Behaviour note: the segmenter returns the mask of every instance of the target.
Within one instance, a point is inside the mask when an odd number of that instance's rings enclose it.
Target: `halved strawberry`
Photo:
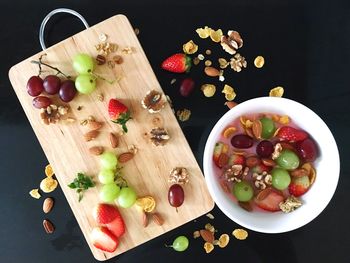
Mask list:
[[[262,163],[261,163],[257,165],[252,168],[251,167],[251,172],[253,173],[262,174],[265,170],[265,172],[269,172],[271,169],[272,168],[265,165]]]
[[[268,189],[266,189],[262,191],[269,191],[269,192],[261,201],[260,199],[256,197],[254,200],[257,206],[267,211],[275,212],[280,210],[279,204],[284,201],[284,197],[282,193],[274,190]]]
[[[106,227],[94,227],[91,233],[91,239],[94,246],[99,249],[108,252],[114,252],[118,246],[119,242],[117,237],[110,232]]]
[[[283,140],[285,140],[291,142],[295,142],[305,140],[308,136],[308,135],[305,131],[296,129],[292,127],[288,126],[284,126],[280,128],[279,129],[276,136],[280,139]]]
[[[94,208],[93,212],[93,216],[97,223],[101,225],[106,226],[112,233],[118,237],[122,236],[125,232],[125,224],[123,219],[121,215],[116,207],[108,204],[99,204]]]
[[[228,164],[229,157],[228,156],[226,153],[221,153],[219,157],[217,162],[217,166],[220,168],[222,168]]]
[[[220,168],[219,163],[219,158],[222,153],[225,154],[227,154],[229,148],[227,144],[221,142],[217,142],[214,147],[213,160],[216,165]]]
[[[290,194],[296,197],[298,197],[302,195],[307,192],[310,187],[310,182],[309,177],[305,175],[306,176],[298,177],[293,177],[291,182],[288,188]]]
[[[228,161],[228,164],[231,165],[235,165],[239,164],[240,165],[244,165],[245,163],[245,157],[242,155],[236,154],[232,154],[234,155],[231,155]]]

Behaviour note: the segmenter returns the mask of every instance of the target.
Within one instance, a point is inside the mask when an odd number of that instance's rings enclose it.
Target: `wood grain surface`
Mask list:
[[[59,43],[21,62],[10,69],[9,76],[14,89],[33,129],[49,161],[52,165],[60,185],[88,243],[95,258],[99,260],[105,260],[113,257],[177,227],[200,216],[213,208],[214,204],[209,194],[201,171],[168,103],[160,113],[150,114],[147,110],[143,109],[140,102],[147,92],[153,89],[163,92],[157,80],[128,19],[122,15],[116,15]],[[98,157],[90,154],[88,149],[93,146],[103,146],[107,150],[115,152],[117,155],[128,150],[131,145],[136,145],[138,151],[134,158],[123,165],[123,173],[130,185],[136,189],[138,196],[150,195],[154,196],[157,202],[156,211],[164,217],[165,222],[161,227],[151,222],[145,229],[142,225],[141,215],[135,207],[120,210],[127,226],[127,232],[120,240],[120,245],[115,253],[105,253],[95,248],[91,243],[90,232],[96,224],[92,216],[92,208],[100,202],[98,196],[100,184],[86,192],[82,201],[78,202],[77,193],[66,186],[76,177],[78,172],[83,172],[94,177],[98,183],[96,176],[100,168]],[[97,88],[91,95],[78,95],[70,104],[70,116],[77,120],[73,123],[67,123],[63,121],[49,126],[42,124],[39,114],[39,110],[32,107],[32,98],[26,93],[26,83],[29,77],[38,73],[38,66],[29,62],[33,60],[38,60],[39,56],[46,53],[45,61],[72,76],[77,76],[72,67],[72,58],[78,53],[87,53],[94,57],[98,54],[94,46],[100,42],[99,37],[101,33],[108,35],[108,42],[117,43],[119,47],[116,53],[123,56],[124,62],[112,69],[105,65],[96,67],[95,73],[109,79],[121,78],[119,82],[112,85],[101,80],[97,80]],[[128,124],[129,132],[120,137],[120,146],[114,150],[110,147],[108,135],[111,131],[118,135],[121,131],[119,125],[112,123],[108,117],[107,106],[109,98],[118,98],[130,108],[133,118]],[[169,185],[168,176],[171,169],[178,166],[185,167],[190,171],[190,182],[184,186],[185,196],[185,202],[177,211],[168,204],[167,195]],[[168,130],[171,138],[165,146],[153,146],[145,136],[155,125],[154,118],[158,119],[162,126]],[[94,141],[84,142],[83,134],[88,131],[86,127],[79,124],[81,120],[85,119],[90,115],[104,124],[99,135]],[[121,50],[126,47],[132,47],[133,54],[122,54]],[[45,67],[45,75],[55,72]],[[105,98],[102,102],[97,98],[101,92]],[[62,104],[55,96],[51,96],[57,104]],[[77,110],[78,106],[82,106],[81,111]]]

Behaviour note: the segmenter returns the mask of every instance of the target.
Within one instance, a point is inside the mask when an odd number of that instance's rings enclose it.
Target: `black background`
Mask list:
[[[232,84],[237,92],[237,103],[252,98],[267,95],[270,88],[280,85],[285,88],[285,97],[301,102],[316,112],[328,124],[338,144],[342,164],[338,188],[332,200],[323,213],[306,226],[292,232],[280,234],[263,234],[249,231],[249,238],[244,241],[232,240],[226,249],[216,249],[207,256],[203,249],[203,241],[191,239],[193,231],[201,228],[209,221],[222,233],[229,233],[239,226],[227,218],[216,207],[212,212],[216,218],[212,221],[204,216],[125,253],[109,262],[210,262],[214,261],[253,262],[350,262],[349,245],[349,229],[350,215],[348,202],[350,182],[349,177],[350,164],[347,159],[350,154],[349,82],[350,62],[350,1],[249,1],[245,0],[227,1],[137,1],[133,0],[125,1],[47,1],[5,0],[0,2],[0,48],[0,174],[1,178],[0,185],[0,262],[95,262],[83,236],[61,190],[57,189],[53,194],[56,200],[56,207],[48,216],[58,228],[53,235],[45,235],[41,225],[44,215],[41,210],[42,203],[30,197],[28,191],[37,186],[43,176],[43,170],[47,161],[9,82],[7,72],[11,66],[40,51],[38,36],[39,25],[46,14],[57,7],[69,7],[79,12],[93,25],[119,13],[126,14],[133,26],[140,29],[139,39],[163,89],[173,98],[175,109],[186,107],[192,110],[192,118],[181,125],[200,165],[204,145],[211,128],[222,114],[226,111],[223,96],[218,93],[215,98],[207,99],[202,96],[198,87],[208,81],[202,72],[203,64],[193,69],[189,76],[196,80],[197,89],[189,99],[183,99],[178,94],[178,83],[184,75],[176,76],[161,70],[159,66],[162,60],[170,54],[181,51],[182,44],[192,39],[199,44],[202,54],[207,47],[213,50],[216,58],[225,54],[218,45],[216,49],[211,41],[199,39],[194,29],[207,25],[213,28],[234,29],[240,32],[245,42],[240,53],[248,60],[248,68],[242,72],[226,74],[226,82]],[[48,45],[56,43],[82,30],[83,26],[77,19],[66,15],[57,15],[49,22],[46,33]],[[191,244],[187,251],[180,254],[165,246],[181,233],[190,237]],[[253,59],[260,54],[266,58],[266,65],[258,71],[252,64]],[[172,86],[169,81],[175,76],[178,81]],[[329,181],[335,175],[329,173]]]

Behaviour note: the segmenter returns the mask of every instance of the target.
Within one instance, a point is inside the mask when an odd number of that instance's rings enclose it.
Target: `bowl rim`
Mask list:
[[[203,157],[203,167],[206,183],[210,194],[216,204],[223,213],[233,221],[251,230],[263,233],[281,233],[291,231],[299,228],[307,224],[316,218],[327,206],[331,200],[336,190],[339,179],[340,167],[339,151],[334,137],[326,123],[313,111],[311,109],[300,103],[290,99],[277,97],[258,97],[242,102],[224,114],[217,122],[212,129],[207,139],[205,146]],[[221,132],[225,123],[239,116],[231,117],[236,112],[256,103],[272,103],[278,101],[280,103],[286,103],[292,105],[292,104],[304,111],[306,111],[321,124],[327,133],[329,140],[333,147],[332,152],[335,156],[334,160],[335,162],[332,166],[334,173],[333,183],[329,184],[331,188],[328,195],[323,204],[319,206],[316,212],[305,220],[304,218],[301,220],[291,225],[287,225],[283,227],[270,228],[266,229],[262,227],[255,226],[243,221],[239,217],[232,215],[228,208],[223,204],[220,196],[227,195],[220,187],[221,194],[217,195],[214,185],[217,180],[215,173],[211,174],[212,160],[212,150],[209,149],[216,143],[218,136],[218,130]]]

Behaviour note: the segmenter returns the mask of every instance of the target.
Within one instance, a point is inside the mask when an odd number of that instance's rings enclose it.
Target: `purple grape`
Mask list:
[[[48,107],[48,106],[52,104],[52,103],[51,99],[45,96],[38,96],[33,99],[32,103],[34,107],[39,109]]]
[[[243,134],[239,134],[232,137],[231,142],[232,146],[233,146],[240,149],[249,148],[253,146],[253,139],[247,135]]]
[[[184,201],[184,192],[182,187],[178,184],[174,184],[169,188],[168,195],[168,200],[171,206],[176,207],[178,207],[182,205]]]
[[[70,102],[75,96],[77,92],[74,82],[71,80],[65,80],[61,85],[60,87],[59,94],[60,99],[65,102]]]
[[[273,152],[274,151],[274,147],[272,143],[271,142],[267,140],[262,140],[264,141],[259,142],[256,148],[256,152],[260,157],[265,158],[269,158]]]
[[[55,75],[49,75],[44,79],[43,84],[44,89],[46,92],[47,93],[51,95],[57,94],[59,92],[61,81],[59,77]]]
[[[180,94],[184,97],[189,97],[192,92],[194,88],[194,83],[193,79],[189,78],[186,78],[181,82],[180,89],[179,88]]]
[[[31,96],[35,97],[41,94],[44,89],[43,84],[43,80],[38,76],[33,76],[31,77],[30,77],[27,83],[27,86],[26,86],[28,94]]]

